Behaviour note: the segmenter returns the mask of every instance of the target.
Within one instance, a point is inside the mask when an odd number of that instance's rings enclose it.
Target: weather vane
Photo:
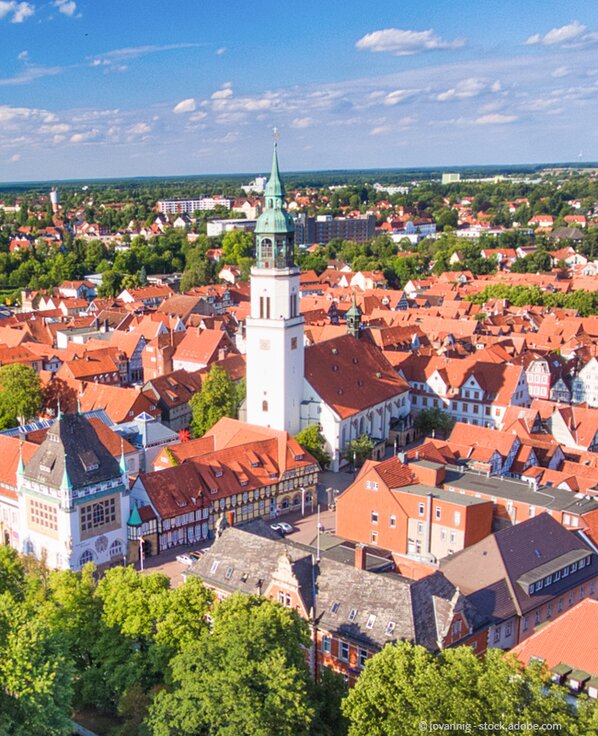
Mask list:
[[[277,143],[280,139],[280,132],[278,128],[274,127],[272,131],[272,136],[275,143]]]

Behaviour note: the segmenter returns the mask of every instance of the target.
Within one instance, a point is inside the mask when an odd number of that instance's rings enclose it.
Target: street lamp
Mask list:
[[[143,547],[144,541],[143,537],[140,533],[140,535],[138,539],[139,543],[140,561],[140,570],[143,571],[144,569],[144,551]]]

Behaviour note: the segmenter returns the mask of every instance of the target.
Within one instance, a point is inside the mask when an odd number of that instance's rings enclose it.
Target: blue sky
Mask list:
[[[210,3],[200,0],[0,0],[0,181],[233,172],[259,173],[269,166],[272,127],[281,129],[281,166],[286,170],[537,162],[598,159],[598,3],[585,0],[568,4],[546,0],[486,2],[423,0],[408,4],[393,0],[363,1],[244,2]]]

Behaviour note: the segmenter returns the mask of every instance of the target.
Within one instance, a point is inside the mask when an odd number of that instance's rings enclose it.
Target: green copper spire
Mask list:
[[[265,209],[257,220],[255,229],[256,241],[256,267],[262,269],[282,269],[295,268],[294,261],[294,236],[295,226],[293,218],[286,210],[285,190],[280,174],[278,162],[277,147],[275,142],[273,153],[271,174],[264,192],[264,199]]]
[[[61,483],[61,490],[72,491],[73,487],[68,474],[67,465],[67,455],[65,452],[64,459],[64,466],[63,475]]]
[[[352,304],[346,314],[347,333],[359,339],[361,327],[362,310],[358,306],[356,300],[355,292],[353,292],[352,300]]]
[[[135,526],[140,527],[142,524],[142,520],[141,520],[136,502],[135,501],[133,507],[131,510],[129,518],[127,522],[128,526]]]
[[[272,197],[285,198],[285,190],[280,175],[277,152],[277,144],[275,141],[273,149],[273,154],[270,178],[267,183],[264,193],[266,197]]]

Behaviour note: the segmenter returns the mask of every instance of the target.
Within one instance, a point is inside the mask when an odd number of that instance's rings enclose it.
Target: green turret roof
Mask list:
[[[355,299],[353,295],[352,305],[347,311],[345,316],[350,318],[351,317],[362,317],[362,310],[358,306]]]
[[[142,526],[142,520],[141,520],[137,506],[136,502],[131,511],[127,524],[130,526]]]

